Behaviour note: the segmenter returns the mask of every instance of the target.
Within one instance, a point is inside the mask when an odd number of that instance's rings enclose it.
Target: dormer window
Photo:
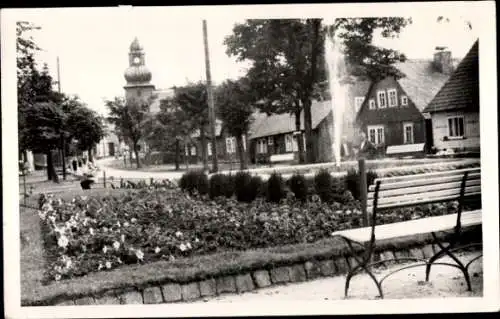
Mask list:
[[[386,92],[384,91],[378,91],[377,93],[378,103],[378,107],[381,108],[386,108],[387,106],[387,99]]]
[[[403,106],[407,106],[408,104],[408,100],[407,96],[403,95],[402,97],[401,95],[401,105]]]
[[[389,103],[389,107],[396,107],[398,103],[397,104],[398,100],[397,97],[397,93],[396,89],[391,89],[387,91],[388,93]]]
[[[372,109],[370,110],[376,109],[376,104],[374,99],[370,99],[369,102],[369,109]]]
[[[363,102],[364,102],[364,97],[355,97],[354,101],[355,107],[355,111],[358,112],[361,107]]]

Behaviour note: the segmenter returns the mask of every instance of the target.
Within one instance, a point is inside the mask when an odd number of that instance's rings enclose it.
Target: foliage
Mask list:
[[[210,198],[215,198],[220,196],[231,197],[235,190],[235,186],[234,179],[232,175],[218,174],[214,174],[216,175],[211,176],[209,183],[210,184],[209,193]]]
[[[201,170],[193,170],[187,172],[183,174],[179,182],[179,185],[182,190],[186,191],[191,194],[196,194],[194,193],[203,194],[207,194],[209,191],[209,187],[210,187],[207,175]]]
[[[299,201],[304,201],[307,199],[308,191],[308,187],[306,178],[301,174],[295,173],[288,181],[289,186],[291,190],[294,194],[296,199],[301,200]]]
[[[333,178],[328,170],[322,169],[316,173],[314,177],[315,192],[319,196],[322,201],[326,203],[330,203],[334,202],[334,191],[333,193],[334,183]]]
[[[43,225],[46,251],[54,260],[47,264],[46,274],[53,281],[116,268],[124,264],[148,263],[163,259],[172,260],[194,255],[199,255],[231,250],[244,250],[311,242],[328,237],[335,231],[360,227],[362,218],[358,204],[344,205],[336,203],[332,205],[315,200],[302,203],[291,199],[285,199],[279,204],[267,202],[260,198],[250,203],[243,203],[223,197],[212,200],[204,200],[197,196],[191,196],[185,193],[161,189],[144,189],[125,193],[95,197],[77,197],[71,201],[56,199],[51,195],[45,196],[39,215]],[[381,224],[452,213],[456,210],[456,203],[446,204],[421,205],[413,209],[397,210],[379,214]]]
[[[360,175],[359,173],[356,169],[352,168],[350,170],[349,169],[345,178],[345,183],[346,187],[351,193],[354,198],[359,200],[360,198]],[[366,173],[367,179],[367,187],[373,184],[375,179],[377,178],[377,174],[376,172],[372,170],[368,170]]]
[[[246,155],[245,157],[243,146],[242,135],[247,134],[252,120],[253,109],[253,105],[255,102],[255,94],[247,78],[242,78],[236,81],[227,80],[220,85],[216,92],[216,96],[218,115],[222,120],[224,127],[231,136],[237,137],[238,153],[240,160],[240,167],[242,170],[247,168]]]
[[[284,198],[286,193],[285,190],[285,185],[283,180],[281,174],[277,173],[278,172],[273,172],[270,176],[267,182],[267,199],[268,201],[277,203],[281,201],[280,200]]]
[[[122,98],[116,97],[113,101],[109,100],[105,102],[106,106],[108,107],[109,113],[108,121],[114,125],[119,134],[129,141],[131,142],[133,150],[136,156],[136,163],[138,169],[140,167],[139,150],[139,142],[144,135],[145,125],[149,112],[149,103],[152,101],[143,101],[135,99],[130,99],[126,101]]]
[[[260,192],[262,184],[262,179],[258,176],[253,176],[249,173],[240,171],[234,176],[234,188],[237,200],[243,202],[251,202],[256,199]]]
[[[252,62],[247,74],[252,87],[258,94],[259,108],[266,113],[291,113],[296,115],[296,129],[300,130],[300,113],[304,112],[304,125],[306,138],[308,162],[314,162],[314,149],[312,133],[311,100],[320,98],[321,90],[326,90],[326,73],[323,44],[326,36],[330,36],[335,31],[344,44],[348,68],[351,75],[365,77],[374,80],[390,75],[402,76],[400,72],[392,66],[395,62],[404,61],[405,56],[394,50],[376,47],[372,42],[375,32],[381,31],[382,37],[394,37],[411,21],[403,18],[391,17],[387,18],[373,18],[337,19],[334,25],[322,27],[320,19],[270,19],[248,20],[233,27],[233,34],[226,37],[224,42],[227,47],[227,54],[235,57],[240,61]],[[302,156],[302,139],[299,139],[299,151]]]
[[[174,99],[174,103],[179,106],[193,125],[194,128],[198,129],[202,147],[202,159],[205,168],[208,168],[207,150],[206,149],[207,143],[206,139],[209,120],[207,92],[206,85],[200,81],[196,83],[191,83],[185,86],[176,88]]]

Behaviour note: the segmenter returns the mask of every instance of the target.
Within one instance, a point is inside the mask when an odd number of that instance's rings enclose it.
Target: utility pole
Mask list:
[[[207,24],[206,20],[203,20],[203,30],[204,42],[205,56],[206,74],[208,99],[209,115],[211,134],[212,161],[213,168],[211,169],[214,173],[218,171],[218,165],[216,147],[216,136],[215,125],[216,123],[214,105],[213,90],[211,80],[211,76],[209,54],[208,43],[207,28]]]
[[[66,180],[66,171],[65,150],[66,146],[64,132],[65,131],[61,132],[61,144],[62,152],[61,150],[62,158],[62,166],[63,176],[63,180]],[[59,56],[57,56],[57,76],[58,92],[61,94],[60,72]]]

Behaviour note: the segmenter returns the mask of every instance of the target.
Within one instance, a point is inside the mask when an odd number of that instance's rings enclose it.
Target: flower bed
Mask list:
[[[68,202],[51,196],[46,197],[39,213],[44,230],[44,241],[49,260],[46,274],[48,279],[55,280],[85,275],[90,272],[105,271],[126,264],[147,263],[158,260],[172,260],[188,256],[224,251],[279,246],[290,244],[313,242],[330,236],[333,231],[359,227],[361,223],[361,214],[358,202],[354,201],[342,205],[338,203],[330,204],[322,203],[318,196],[313,196],[313,200],[300,203],[290,196],[279,203],[272,203],[260,198],[250,203],[237,202],[234,198],[219,197],[213,200],[175,190],[145,188],[125,193],[95,197],[77,197]],[[456,202],[448,205],[425,205],[412,209],[400,209],[380,215],[378,223],[387,223],[455,212]]]

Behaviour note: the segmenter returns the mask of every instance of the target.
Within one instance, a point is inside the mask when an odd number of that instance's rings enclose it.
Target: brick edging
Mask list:
[[[77,305],[133,304],[153,304],[187,302],[224,294],[237,294],[278,285],[302,282],[345,274],[349,268],[355,265],[355,259],[350,256],[335,256],[324,260],[316,260],[312,259],[307,261],[285,266],[280,266],[269,269],[260,269],[235,275],[229,275],[181,284],[177,283],[170,283],[138,289],[133,289],[109,291],[99,296],[87,296],[55,303],[54,306]],[[377,259],[398,259],[407,257],[424,258],[429,258],[435,253],[436,249],[432,243],[427,245],[394,251],[386,250],[378,252],[373,256]]]

